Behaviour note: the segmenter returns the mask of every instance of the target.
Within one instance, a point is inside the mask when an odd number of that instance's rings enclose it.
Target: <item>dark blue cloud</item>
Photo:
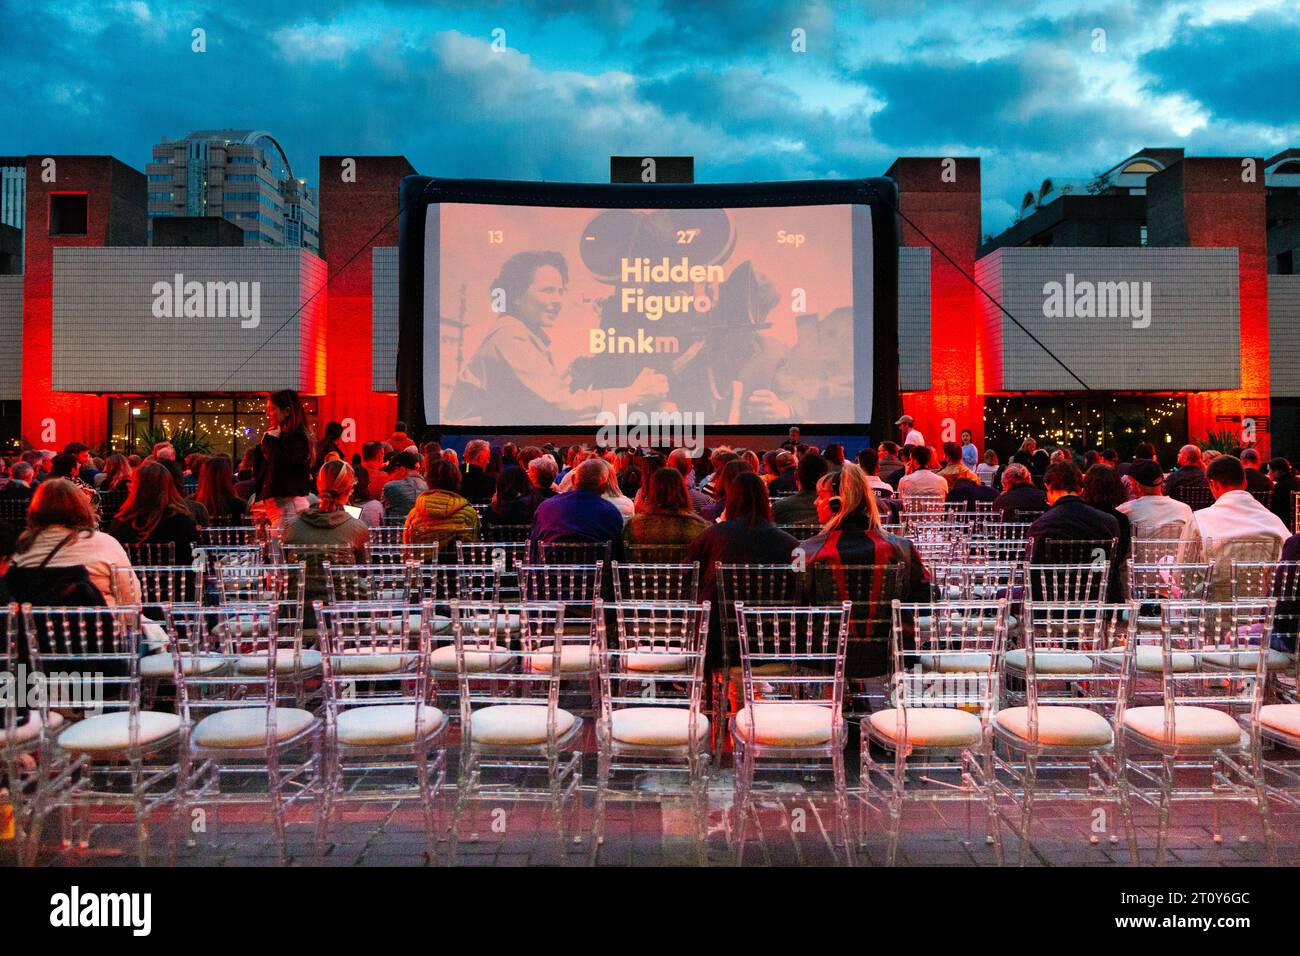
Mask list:
[[[1021,194],[1045,178],[1086,178],[1143,146],[1196,145],[1208,140],[1178,137],[1163,114],[1142,104],[1083,95],[1091,29],[1105,28],[1113,57],[1166,3],[1022,1],[998,8],[960,0],[877,0],[843,5],[823,0],[616,0],[598,3],[501,0],[378,0],[362,8],[337,0],[302,7],[251,0],[192,5],[155,0],[102,4],[0,0],[0,61],[4,66],[4,95],[0,97],[0,153],[106,153],[142,169],[155,142],[202,127],[268,128],[284,144],[297,174],[315,183],[318,155],[405,154],[420,171],[449,176],[602,180],[612,153],[694,153],[702,181],[879,175],[895,157],[958,150],[982,157],[988,229],[1000,229]],[[1249,21],[1196,29],[1183,21],[1168,45],[1137,60],[1134,82],[1156,93],[1181,92],[1202,102],[1222,127],[1251,122],[1277,127],[1295,123],[1292,75],[1300,34],[1281,14],[1258,14]],[[487,46],[493,25],[507,29],[509,51],[494,55]],[[208,53],[190,52],[190,29],[207,29]],[[790,30],[807,30],[808,54],[790,51]],[[1272,153],[1271,145],[1243,142],[1236,152]]]
[[[1182,19],[1169,45],[1140,57],[1139,66],[1153,76],[1153,88],[1160,92],[1186,94],[1203,104],[1216,118],[1270,124],[1296,124],[1300,119],[1297,109],[1297,69],[1300,65],[1300,21],[1292,10],[1290,18],[1277,11],[1260,12],[1247,20],[1196,26]]]

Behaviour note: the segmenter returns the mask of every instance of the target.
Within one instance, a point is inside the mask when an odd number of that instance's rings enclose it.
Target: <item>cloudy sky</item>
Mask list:
[[[1300,45],[1300,0],[1012,0],[1000,3],[953,0],[863,0],[845,4],[776,0],[607,0],[522,3],[491,0],[287,4],[256,0],[221,2],[0,0],[0,56],[5,94],[0,98],[0,154],[107,153],[143,170],[152,143],[202,127],[262,127],[280,138],[298,175],[315,184],[320,154],[405,154],[421,172],[440,176],[605,181],[609,154],[693,154],[698,181],[852,177],[882,174],[897,155],[978,155],[983,161],[985,232],[1008,225],[1020,196],[1046,178],[1083,181],[1144,146],[1181,146],[1198,155],[1269,155],[1300,142],[1295,94]],[[206,53],[191,51],[195,28],[206,31]],[[803,31],[805,52],[792,50],[794,31]]]

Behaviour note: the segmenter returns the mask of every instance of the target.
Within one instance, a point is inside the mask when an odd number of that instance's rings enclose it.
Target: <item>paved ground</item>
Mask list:
[[[846,847],[836,839],[836,814],[827,774],[811,777],[795,774],[772,779],[756,788],[757,815],[749,826],[743,863],[760,866],[828,866],[846,863]],[[638,774],[617,784],[623,798],[635,793],[641,800],[615,798],[609,802],[604,839],[596,854],[597,865],[696,865],[701,856],[691,804],[668,774]],[[310,808],[291,814],[287,846],[291,865],[423,865],[424,828],[418,804],[379,801],[346,807],[318,861],[315,855],[315,829]],[[561,861],[553,818],[546,803],[489,799],[476,802],[462,820],[455,863],[474,866],[553,865]],[[938,804],[912,804],[904,812],[897,862],[901,865],[977,866],[995,864],[994,848],[986,842],[984,806],[948,801]],[[276,865],[279,861],[266,804],[201,809],[199,832],[177,852],[179,865]],[[1090,843],[1092,825],[1118,829],[1090,803],[1045,804],[1038,812],[1028,865],[1127,866],[1128,848],[1103,833]],[[1209,807],[1190,803],[1176,806],[1169,865],[1258,865],[1266,862],[1257,815],[1237,804],[1223,809],[1223,841],[1213,841]],[[115,866],[136,864],[133,818],[113,809],[94,814],[88,849],[68,853],[59,847],[56,823],[48,828],[40,862],[45,865]],[[709,793],[707,863],[730,866],[737,857],[727,838],[731,819],[731,771],[715,771]],[[564,845],[567,864],[591,863],[595,767],[585,765],[580,818]],[[882,815],[866,814],[863,842],[858,839],[860,800],[850,793],[850,811],[857,865],[884,864],[886,841]],[[1274,811],[1279,863],[1292,866],[1300,855],[1300,814]],[[1143,865],[1154,864],[1156,813],[1140,806],[1135,812]],[[168,830],[165,816],[150,824],[159,854],[165,852]],[[1007,862],[1015,863],[1019,844],[1010,826],[1002,827]],[[437,846],[439,864],[448,864],[452,852],[444,833]],[[0,863],[11,863],[8,846],[0,842]]]

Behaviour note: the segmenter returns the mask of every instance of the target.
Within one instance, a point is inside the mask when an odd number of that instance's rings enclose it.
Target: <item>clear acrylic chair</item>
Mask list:
[[[381,525],[369,528],[369,542],[372,547],[378,545],[398,545],[403,543],[403,526],[397,525]]]
[[[483,541],[488,542],[517,543],[522,542],[526,543],[531,535],[532,526],[527,524],[508,524],[486,523],[480,525],[480,535]]]
[[[994,718],[995,738],[1006,757],[994,755],[998,792],[1019,811],[1010,819],[1019,837],[1019,865],[1025,866],[1031,848],[1035,808],[1044,801],[1102,803],[1113,806],[1118,825],[1123,828],[1134,865],[1139,859],[1125,772],[1117,732],[1129,698],[1134,644],[1124,633],[1138,605],[1029,601],[1025,608],[1025,647],[1007,653],[1007,675],[1015,674],[1025,687],[1019,705],[1001,709]],[[1109,667],[1105,662],[1110,655],[1118,655]],[[1118,833],[1111,832],[1111,842],[1118,842]]]
[[[868,680],[888,673],[890,669],[889,643],[892,615],[892,601],[905,598],[908,585],[902,564],[896,563],[861,565],[814,562],[807,570],[811,602],[818,606],[830,606],[847,599],[851,605],[849,633],[846,655],[846,688],[845,709],[852,719],[857,719],[870,710],[871,701],[880,699]]]
[[[253,566],[225,566],[217,569],[219,605],[229,613],[242,612],[237,621],[241,627],[252,628],[254,617],[268,607],[276,609],[276,637],[280,647],[277,667],[283,699],[292,700],[298,708],[307,706],[316,695],[308,693],[309,687],[319,675],[321,663],[319,650],[304,646],[304,614],[307,597],[307,572],[305,564],[268,564]],[[236,662],[239,672],[257,673],[265,659],[257,654]]]
[[[21,612],[31,673],[45,676],[39,702],[39,721],[44,729],[60,726],[56,712],[65,717],[41,763],[28,840],[33,852],[38,845],[43,821],[50,812],[59,811],[63,819],[63,847],[87,847],[86,815],[91,806],[130,806],[134,812],[138,853],[142,866],[150,863],[150,816],[172,803],[177,786],[184,716],[143,709],[140,672],[141,614],[139,606],[84,608],[35,608],[23,604]],[[173,847],[178,832],[172,825]],[[66,720],[68,712],[78,719]]]
[[[612,556],[612,544],[606,541],[564,541],[537,541],[535,553],[537,563],[564,565],[587,565],[599,563],[603,566],[608,566]]]
[[[176,810],[179,821],[190,821],[197,810],[207,817],[209,807],[218,813],[223,805],[268,806],[281,865],[288,863],[287,825],[292,808],[309,803],[313,811],[312,822],[320,826],[322,797],[320,719],[307,709],[278,704],[281,664],[296,662],[281,640],[281,609],[275,600],[262,604],[232,604],[215,609],[167,608],[168,626],[178,648],[182,642],[181,632],[203,626],[207,614],[216,614],[205,659],[220,659],[220,668],[186,673],[178,655],[174,672],[184,732]]]
[[[1106,594],[1111,568],[1109,557],[1087,563],[1045,564],[1031,564],[1026,567],[1026,593],[1033,601],[1052,603],[1080,603],[1088,601],[1103,601]]]
[[[32,707],[26,697],[29,672],[27,642],[20,605],[9,604],[0,637],[3,641],[4,681],[8,692],[2,695],[4,722],[0,729],[0,765],[3,769],[8,792],[6,797],[12,812],[13,833],[12,841],[18,866],[34,864],[39,846],[40,815],[36,813],[38,789],[41,780],[51,784],[51,792],[67,782],[67,776],[50,764],[50,751],[54,736],[66,720],[57,709],[48,710],[48,725],[39,705]]]
[[[713,749],[715,761],[719,759],[728,736],[725,731],[730,717],[739,709],[741,674],[739,659],[739,629],[736,607],[738,601],[749,607],[776,607],[795,606],[805,602],[806,568],[793,562],[788,564],[715,564],[715,581],[721,645],[721,666],[710,675],[710,702],[712,727],[714,735]],[[788,669],[778,661],[763,666],[775,674]]]
[[[1271,692],[1283,702],[1300,703],[1300,656],[1295,649],[1296,636],[1300,629],[1300,562],[1258,562],[1232,561],[1230,570],[1233,600],[1273,597],[1277,602],[1267,663],[1270,672]]]
[[[393,564],[402,565],[412,562],[423,564],[438,564],[440,559],[440,549],[437,541],[421,544],[371,544],[368,550],[368,562],[375,564]]]
[[[892,601],[890,645],[893,669],[888,705],[863,718],[860,751],[860,784],[862,791],[860,839],[866,843],[865,811],[874,809],[886,817],[886,865],[896,863],[904,803],[964,800],[969,814],[972,803],[984,803],[997,859],[1001,862],[1001,846],[993,784],[989,723],[999,702],[1002,658],[1008,628],[1006,599],[989,601],[956,601],[920,604]],[[876,762],[871,746],[885,750],[892,760]]]
[[[128,567],[110,566],[110,584],[117,604],[139,603],[142,611],[142,636],[148,651],[157,652],[167,640],[163,619],[163,607],[168,604],[185,605],[199,605],[205,601],[205,583],[202,562],[192,565],[140,566]],[[170,668],[155,664],[142,670],[142,678],[151,682],[150,691],[156,690],[156,681],[170,678]],[[156,699],[151,697],[150,704]]]
[[[256,545],[260,543],[255,525],[218,525],[214,524],[199,529],[199,541],[202,546],[213,546],[220,547]]]
[[[613,593],[615,602],[632,601],[678,601],[697,602],[699,597],[699,563],[659,564],[625,563],[616,561],[612,563]]]
[[[413,601],[416,565],[370,564],[345,564],[337,566],[326,560],[322,565],[327,604],[379,601],[409,604]]]
[[[174,542],[149,542],[145,543],[129,543],[123,545],[132,566],[163,566],[176,564],[175,546]]]
[[[641,564],[657,563],[672,564],[679,564],[685,561],[689,545],[649,544],[625,544],[623,551],[628,563]]]
[[[1275,852],[1268,797],[1259,760],[1259,718],[1267,672],[1258,635],[1271,631],[1275,600],[1271,599],[1228,602],[1165,602],[1162,606],[1162,702],[1156,705],[1128,707],[1123,713],[1124,747],[1132,797],[1158,810],[1157,866],[1165,864],[1173,805],[1181,800],[1212,803],[1212,831],[1216,842],[1220,841],[1219,803],[1246,802],[1259,814],[1266,851],[1272,862]],[[1234,657],[1240,666],[1224,668],[1222,658]]]
[[[1162,536],[1167,525],[1157,529],[1162,535],[1143,539],[1134,538],[1131,543],[1132,559],[1135,564],[1146,565],[1178,562],[1181,549],[1181,533],[1184,523],[1179,521],[1170,523],[1177,526],[1178,534],[1171,537]]]
[[[582,718],[561,707],[561,651],[565,646],[564,603],[523,603],[519,609],[524,621],[519,642],[496,651],[482,651],[483,646],[495,647],[497,605],[465,603],[455,599],[451,605],[459,697],[460,760],[456,800],[451,829],[451,859],[455,861],[461,821],[466,811],[484,798],[511,802],[540,799],[549,803],[554,816],[554,829],[561,864],[567,862],[567,810],[580,789]],[[498,668],[482,669],[479,665],[485,652],[504,661]],[[545,774],[545,786],[537,789],[525,786],[528,774]],[[550,655],[549,666],[534,666],[542,654]],[[425,615],[434,613],[426,601]]]
[[[1216,602],[1231,601],[1232,591],[1231,569],[1233,562],[1258,563],[1276,562],[1280,559],[1283,541],[1269,534],[1231,538],[1208,538],[1185,541],[1180,560],[1190,562],[1209,562],[1214,566],[1209,589],[1209,600]]]
[[[494,568],[499,579],[500,599],[504,602],[517,603],[519,596],[517,566],[527,562],[528,545],[526,541],[491,541],[471,542],[457,541],[457,556],[460,564],[474,564],[489,565]]]
[[[239,566],[260,565],[265,563],[266,549],[260,542],[241,545],[210,545],[194,546],[192,550],[197,564],[201,564],[209,576],[214,575],[219,568],[228,565]]]
[[[848,864],[853,864],[855,857],[850,827],[845,756],[848,728],[843,716],[844,671],[851,605],[846,601],[835,607],[749,607],[738,601],[735,608],[739,637],[743,707],[729,720],[735,758],[732,836],[737,864],[743,863],[748,818],[755,809],[751,803],[757,768],[761,762],[766,770],[808,773],[829,763],[832,775],[837,824]],[[779,665],[784,673],[770,674],[771,665]]]
[[[323,802],[317,838],[326,842],[334,813],[344,804],[417,800],[422,811],[426,859],[435,863],[440,795],[445,791],[447,716],[437,707],[429,664],[436,638],[418,607],[405,602],[369,601],[317,605],[323,655],[324,713],[323,762]],[[441,639],[451,647],[449,635]]]
[[[612,646],[604,637],[604,614],[596,613],[600,692],[596,730],[598,765],[592,848],[593,863],[600,851],[612,776],[616,773],[684,773],[695,824],[697,859],[701,866],[707,864],[708,810],[709,721],[703,712],[703,672],[709,613],[709,602],[621,602],[616,605],[617,634]],[[648,793],[638,787],[619,794],[624,799],[650,799],[661,804],[670,792],[658,786]]]

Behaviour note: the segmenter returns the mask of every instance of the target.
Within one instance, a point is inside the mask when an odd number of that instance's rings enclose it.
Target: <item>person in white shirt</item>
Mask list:
[[[1284,523],[1246,490],[1246,479],[1242,463],[1234,456],[1222,455],[1206,467],[1206,478],[1215,501],[1213,505],[1194,512],[1184,529],[1180,549],[1180,561],[1204,560],[1212,563],[1210,597],[1213,602],[1231,599],[1231,560],[1275,561],[1279,559],[1283,544],[1290,534]],[[1258,546],[1245,552],[1252,542]]]
[[[913,426],[913,418],[909,415],[904,415],[895,423],[901,430],[904,445],[925,445],[924,435]]]
[[[118,594],[131,603],[139,603],[140,586],[129,557],[120,543],[113,537],[96,529],[96,519],[85,496],[74,483],[66,479],[49,479],[38,487],[28,512],[26,529],[19,538],[10,564],[18,568],[58,568],[85,566],[90,583],[99,591],[106,605],[115,607]],[[119,568],[118,593],[114,592],[111,568]]]
[[[1138,540],[1179,537],[1194,513],[1188,504],[1166,496],[1162,489],[1164,474],[1157,461],[1143,459],[1132,463],[1126,477],[1134,498],[1117,506],[1117,510],[1128,517],[1132,528],[1132,538]]]
[[[912,497],[936,497],[940,499],[946,499],[948,491],[948,482],[944,477],[929,469],[931,458],[931,449],[927,446],[921,445],[913,449],[907,465],[908,472],[899,482],[899,495],[905,499]]]

